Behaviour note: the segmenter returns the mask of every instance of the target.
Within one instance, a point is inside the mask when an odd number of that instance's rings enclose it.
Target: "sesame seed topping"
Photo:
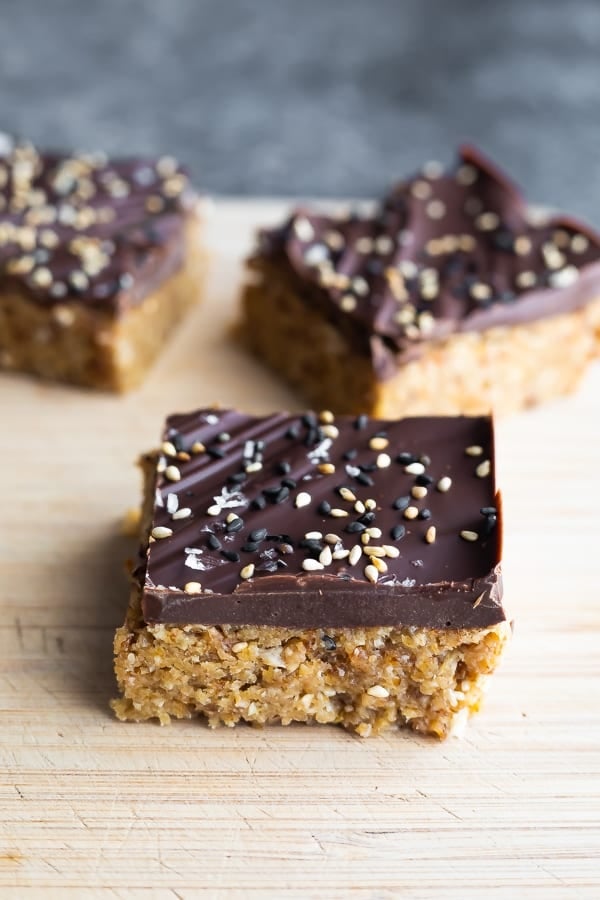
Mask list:
[[[161,446],[161,450],[165,455],[169,456],[173,456],[173,457],[177,455],[177,451],[175,447],[172,442],[168,441],[164,441]]]
[[[479,536],[477,532],[469,530],[462,530],[460,533],[460,537],[464,540],[468,542],[474,542],[478,540]]]
[[[390,558],[399,558],[400,552],[398,548],[392,545],[383,544],[383,550],[385,551],[385,555]]]
[[[199,454],[205,452],[206,449],[204,444],[196,440],[192,445],[190,449],[193,454]]]
[[[408,474],[419,475],[425,473],[425,466],[420,462],[416,461],[411,463],[410,463],[404,467],[404,472]]]
[[[434,525],[430,525],[425,534],[425,539],[426,543],[431,544],[435,543],[436,537],[436,528]]]
[[[430,201],[426,206],[425,211],[427,216],[432,219],[438,220],[444,217],[446,213],[446,205],[440,200],[436,199]]]
[[[363,553],[363,548],[359,545],[354,545],[350,550],[348,558],[348,563],[352,566],[356,565],[360,559]]]
[[[182,507],[174,512],[171,517],[175,520],[179,520],[187,518],[191,516],[192,512],[191,508],[186,507]]]
[[[173,530],[171,528],[164,526],[155,526],[151,532],[152,536],[156,539],[164,539],[169,537],[173,534]]]
[[[327,543],[335,545],[341,542],[341,540],[339,536],[333,533],[327,533],[324,538]]]
[[[207,514],[214,517],[220,515],[221,511],[221,506],[214,504],[216,505],[211,505],[207,510]]]
[[[480,300],[488,300],[492,295],[492,290],[490,286],[481,282],[476,282],[470,286],[469,291],[470,294],[473,299]]]
[[[571,265],[551,274],[548,280],[553,288],[564,288],[570,286],[578,280],[579,276],[579,270],[574,266]]]
[[[465,448],[465,455],[472,457],[477,457],[483,455],[483,448],[478,445],[471,445]]]
[[[386,468],[390,466],[392,461],[390,456],[386,453],[381,453],[377,456],[376,463],[378,469]]]
[[[491,468],[491,464],[489,459],[486,459],[477,466],[475,470],[477,477],[481,478],[486,477],[490,474]]]
[[[202,588],[200,583],[195,581],[188,581],[184,586],[184,592],[190,594],[197,594],[201,592]]]
[[[310,504],[312,499],[310,494],[307,492],[301,492],[296,496],[295,503],[296,508],[301,508],[306,506]]]
[[[172,482],[176,482],[180,481],[181,477],[181,473],[178,467],[174,465],[170,465],[165,468],[164,474],[166,479]]]
[[[581,234],[577,234],[572,237],[570,245],[572,251],[577,254],[584,254],[589,247],[589,240],[585,235]]]
[[[348,511],[340,508],[332,508],[329,514],[333,517],[339,517],[337,518],[346,517],[349,515]]]
[[[357,300],[352,294],[346,294],[341,297],[340,302],[340,308],[345,312],[351,312],[355,310],[357,306]]]
[[[331,548],[329,546],[325,546],[319,555],[319,561],[324,567],[331,565],[333,559],[332,554]]]
[[[357,498],[356,497],[352,490],[346,487],[340,487],[338,490],[339,495],[345,500],[349,502],[355,502]]]
[[[302,561],[302,568],[306,571],[318,571],[324,569],[323,563],[310,557]]]
[[[418,516],[419,512],[418,508],[414,506],[409,506],[405,509],[403,514],[405,518],[410,520],[414,519]]]
[[[384,450],[388,447],[389,443],[389,439],[383,436],[375,436],[369,440],[369,445],[370,449],[375,450]]]
[[[380,574],[385,574],[388,570],[388,565],[382,557],[378,556],[371,556],[371,564],[374,565]]]
[[[500,219],[496,213],[488,211],[489,212],[483,212],[476,217],[475,222],[475,226],[482,231],[490,231],[496,229],[500,223]]]
[[[254,563],[249,563],[241,569],[240,573],[240,577],[245,580],[247,580],[253,577],[255,571],[255,567]]]
[[[378,569],[372,564],[368,564],[364,570],[364,574],[368,581],[375,584],[378,581],[379,575]]]
[[[463,186],[469,186],[475,183],[478,177],[478,173],[476,168],[468,164],[463,164],[458,169],[456,173],[456,179],[459,184]]]
[[[520,235],[515,239],[514,244],[514,250],[517,255],[522,256],[528,255],[532,249],[532,245],[531,241],[528,237],[524,235]]]
[[[428,492],[426,486],[416,485],[411,488],[411,492],[412,496],[416,499],[421,499],[427,496]]]
[[[296,236],[302,241],[308,242],[314,239],[315,234],[313,226],[306,217],[297,217],[292,225]]]
[[[537,283],[537,277],[534,272],[529,270],[526,270],[517,274],[515,280],[517,287],[525,289],[532,287]]]

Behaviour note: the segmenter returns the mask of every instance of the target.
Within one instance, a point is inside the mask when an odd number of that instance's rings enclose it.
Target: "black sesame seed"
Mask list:
[[[349,523],[345,530],[346,532],[351,533],[359,533],[365,531],[367,526],[359,521],[354,521]]]
[[[241,547],[241,551],[244,552],[252,553],[257,551],[259,544],[252,542],[247,542]]]
[[[376,516],[375,512],[369,511],[360,516],[358,521],[366,525],[369,525],[375,520]]]
[[[274,485],[276,486],[271,486],[264,488],[263,493],[267,498],[273,502],[276,502],[276,499],[281,489],[281,485]]]
[[[496,516],[497,514],[497,508],[492,506],[487,506],[489,507],[483,507],[480,509],[480,513],[484,516],[491,516],[489,515]]]
[[[293,440],[297,439],[299,436],[299,426],[296,424],[289,427],[286,432],[285,435],[286,438]]]
[[[353,448],[346,451],[343,455],[343,459],[349,461],[350,461],[356,458],[358,452],[357,449]]]
[[[378,467],[376,463],[371,463],[369,464],[361,464],[359,465],[359,469],[363,472],[371,472],[376,471]]]
[[[317,419],[314,413],[308,412],[302,416],[302,421],[305,426],[309,428],[315,428],[317,425]]]
[[[229,476],[228,477],[228,481],[233,484],[240,484],[246,481],[247,477],[245,472],[240,472],[239,473],[235,473]]]
[[[291,490],[293,490],[297,487],[297,483],[295,479],[289,478],[283,478],[281,484]]]
[[[306,549],[313,552],[319,552],[322,550],[323,546],[322,542],[318,540],[308,539],[303,539],[299,541],[299,547]]]
[[[394,509],[399,510],[403,510],[407,508],[410,504],[411,500],[409,496],[400,496],[394,500],[392,505]]]
[[[310,447],[320,442],[319,433],[320,435],[320,429],[316,427],[309,428],[304,441],[304,445],[307,447]]]
[[[262,510],[266,508],[267,502],[263,495],[259,495],[252,501],[251,506],[255,509]]]
[[[497,517],[494,515],[487,515],[484,523],[480,531],[484,537],[488,537],[493,531],[497,524]]]
[[[508,252],[513,250],[513,245],[514,237],[511,231],[503,226],[497,229],[492,238],[493,245],[499,250]]]
[[[372,478],[364,472],[361,472],[356,476],[356,480],[361,484],[365,486],[373,486],[374,482]]]
[[[268,531],[266,528],[261,528],[259,529],[255,529],[251,531],[248,536],[250,542],[261,542],[267,537]]]
[[[207,540],[207,544],[210,549],[215,550],[219,550],[223,547],[220,541],[214,534],[210,534]]]
[[[244,521],[241,517],[237,517],[226,524],[225,529],[227,533],[236,533],[242,530],[244,526]]]
[[[216,459],[223,459],[226,454],[224,450],[218,447],[210,447],[206,450],[210,456]]]
[[[282,485],[279,491],[275,497],[275,503],[279,504],[284,502],[288,498],[290,493],[290,489],[286,486]]]
[[[235,551],[228,550],[224,550],[220,552],[224,558],[231,562],[240,562],[240,554]]]
[[[423,508],[419,513],[418,518],[422,520],[426,520],[430,518],[431,518],[431,511],[427,508]]]
[[[408,465],[418,460],[414,454],[404,451],[403,451],[396,456],[396,461],[401,464]]]
[[[255,451],[257,452],[261,452],[264,450],[266,445],[264,440],[258,439],[255,443]]]
[[[426,474],[416,475],[415,484],[421,486],[428,487],[434,482],[434,478]]]
[[[367,426],[369,420],[367,415],[361,413],[356,419],[354,423],[354,427],[358,430],[364,430]]]
[[[176,432],[172,432],[169,437],[169,439],[173,444],[177,452],[182,452],[184,449],[184,444],[183,439],[180,433]]]
[[[328,515],[331,511],[331,506],[325,499],[318,505],[318,512],[323,515]]]
[[[337,645],[335,640],[330,636],[324,633],[321,637],[321,641],[324,646],[326,650],[332,651],[337,649]]]
[[[373,259],[369,259],[366,264],[366,269],[369,274],[375,275],[379,275],[383,270],[384,266],[382,260]]]
[[[286,461],[281,461],[283,462],[278,463],[276,468],[278,473],[283,475],[287,475],[291,471],[291,467],[290,463]]]
[[[399,540],[403,538],[406,533],[406,529],[404,525],[398,524],[391,529],[391,536],[393,540]]]

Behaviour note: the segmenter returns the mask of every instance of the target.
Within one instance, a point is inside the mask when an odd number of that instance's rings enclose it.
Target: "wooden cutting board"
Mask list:
[[[279,220],[286,204],[221,202],[216,205],[207,236],[215,254],[210,295],[171,343],[142,390],[125,398],[96,395],[4,375],[0,376],[0,429],[3,459],[0,548],[0,897],[86,898],[106,895],[122,898],[389,898],[598,898],[600,888],[600,368],[592,372],[576,396],[499,424],[499,476],[505,499],[505,596],[517,622],[513,644],[491,687],[486,708],[463,737],[443,744],[401,732],[364,742],[333,727],[209,730],[195,720],[168,727],[117,723],[107,705],[115,692],[111,654],[112,633],[124,615],[127,593],[122,561],[132,548],[118,526],[125,510],[139,502],[139,477],[132,461],[156,441],[164,414],[217,401],[259,411],[298,406],[298,400],[231,342],[228,331],[235,318],[241,260],[255,225]]]

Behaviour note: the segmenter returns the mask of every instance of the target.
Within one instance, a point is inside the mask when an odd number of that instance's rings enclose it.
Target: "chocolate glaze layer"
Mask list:
[[[192,195],[186,174],[173,158],[109,160],[104,154],[64,155],[40,152],[30,143],[16,143],[2,135],[0,150],[0,290],[17,289],[44,306],[74,301],[103,310],[118,312],[136,304],[181,266],[184,252],[183,233],[186,211],[191,208]]]
[[[461,147],[456,165],[448,173],[432,163],[416,176],[395,186],[371,214],[333,217],[298,209],[283,226],[263,233],[255,263],[262,259],[284,268],[302,298],[345,331],[360,350],[371,354],[376,374],[383,379],[393,375],[398,365],[419,357],[430,342],[463,331],[482,331],[495,326],[521,324],[576,309],[600,297],[600,235],[575,219],[560,215],[534,217],[517,188],[498,168],[473,147]]]
[[[480,628],[506,619],[501,603],[499,502],[495,486],[492,425],[489,417],[416,418],[393,422],[339,417],[278,413],[260,419],[233,411],[206,410],[168,418],[157,468],[152,537],[139,566],[143,615],[148,623],[189,624],[274,624],[292,627],[336,627],[399,625],[439,628]],[[376,564],[368,554],[375,548]]]

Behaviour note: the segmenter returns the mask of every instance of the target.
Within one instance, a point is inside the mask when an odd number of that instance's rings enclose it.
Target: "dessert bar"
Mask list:
[[[295,211],[282,226],[262,233],[259,247],[249,262],[251,276],[243,297],[242,337],[255,353],[302,393],[307,402],[343,413],[367,412],[385,418],[410,415],[508,413],[572,391],[600,347],[600,235],[566,215],[534,215],[517,189],[498,168],[472,147],[463,147],[453,169],[445,173],[437,163],[427,164],[417,176],[396,186],[370,214],[323,215],[309,209]]]
[[[436,417],[386,421],[313,412],[255,417],[233,411],[205,410],[168,418],[160,450],[144,457],[145,487],[140,558],[133,572],[131,597],[126,623],[115,635],[116,675],[123,696],[112,704],[121,719],[137,720],[205,716],[209,724],[317,722],[339,723],[365,737],[392,726],[408,725],[417,731],[445,737],[479,706],[485,681],[498,662],[511,630],[502,602],[499,496],[495,487],[492,421],[487,417]]]
[[[96,388],[122,391],[137,385],[162,348],[171,330],[198,298],[203,262],[199,249],[199,218],[186,175],[173,158],[110,160],[103,154],[63,155],[39,151],[33,145],[0,135],[0,367]]]

